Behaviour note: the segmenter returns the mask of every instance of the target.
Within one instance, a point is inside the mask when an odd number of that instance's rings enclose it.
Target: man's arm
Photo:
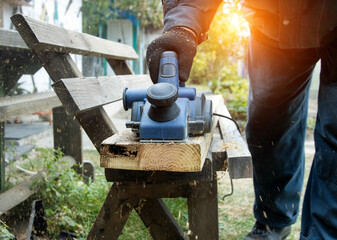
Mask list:
[[[164,32],[174,27],[186,27],[194,31],[197,37],[198,43],[201,43],[205,38],[205,34],[208,30],[214,16],[222,0],[162,0],[163,4],[164,14]]]
[[[165,51],[174,51],[178,54],[179,76],[180,81],[184,82],[187,81],[192,65],[196,50],[197,45],[206,39],[206,33],[213,18],[222,0],[162,0],[164,11],[164,30],[163,34],[152,42],[147,49],[147,56],[146,56],[151,78],[154,83],[157,82],[160,57],[161,53]]]

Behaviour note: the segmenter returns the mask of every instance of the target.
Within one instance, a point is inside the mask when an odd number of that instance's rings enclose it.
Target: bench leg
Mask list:
[[[54,139],[54,145],[55,149],[60,148],[64,154],[64,155],[68,155],[73,157],[78,165],[82,165],[82,139],[81,128],[78,122],[74,117],[67,114],[63,106],[59,107],[53,108],[53,122],[54,122],[53,126],[54,132],[53,131]],[[76,169],[78,173],[82,173],[79,167],[76,168]]]
[[[0,192],[4,192],[5,190],[5,122],[0,122]]]
[[[155,240],[162,240],[171,239],[184,240],[186,239],[182,230],[173,216],[170,211],[165,204],[162,199],[141,199],[140,203],[134,208],[151,234]]]
[[[190,239],[193,240],[199,239],[206,240],[215,240],[219,239],[218,220],[218,205],[217,186],[217,182],[218,181],[214,180],[209,182],[202,182],[196,183],[196,187],[198,190],[193,193],[188,198],[188,211],[189,217]],[[203,196],[198,198],[198,191],[208,193],[207,197]]]
[[[111,188],[105,201],[97,217],[95,222],[92,227],[87,239],[92,240],[98,240],[102,239],[107,240],[115,240],[119,237],[130,214],[132,210],[137,204],[139,201],[139,199],[119,199],[117,195],[116,186],[115,183]]]

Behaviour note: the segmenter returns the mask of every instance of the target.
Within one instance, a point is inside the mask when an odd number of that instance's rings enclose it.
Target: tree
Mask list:
[[[115,19],[120,18],[120,16],[126,13],[136,16],[139,23],[140,27],[145,27],[151,25],[155,27],[159,27],[162,26],[162,11],[161,0],[138,0],[140,1],[128,0],[83,0],[83,4],[82,8],[83,14],[83,31],[94,35],[98,36],[99,30],[99,24],[106,24],[109,19]]]

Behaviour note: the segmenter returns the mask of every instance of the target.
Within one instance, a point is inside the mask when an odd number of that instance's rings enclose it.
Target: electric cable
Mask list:
[[[222,196],[218,194],[218,198],[222,200],[223,202],[225,198],[230,196],[234,193],[234,189],[233,182],[232,178],[230,177],[231,190],[230,193],[226,194],[221,197]],[[233,122],[234,122],[241,136],[241,132],[238,124],[233,118],[220,114],[216,113],[213,113],[214,116],[222,117],[232,121]]]
[[[240,128],[238,124],[234,119],[224,115],[216,113],[213,113],[214,116],[217,116],[225,118],[232,121],[233,122],[234,122],[241,136],[241,133]]]

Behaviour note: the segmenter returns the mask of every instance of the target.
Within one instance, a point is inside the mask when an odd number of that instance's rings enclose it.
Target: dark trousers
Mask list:
[[[253,158],[255,199],[254,210],[255,218],[260,222],[273,227],[284,227],[294,223],[298,215],[304,175],[304,145],[306,130],[309,90],[313,69],[318,60],[321,59],[321,70],[318,100],[318,112],[314,134],[316,151],[307,187],[303,206],[301,239],[337,239],[337,40],[333,41],[321,48],[300,50],[283,50],[253,36],[250,42],[248,60],[250,87],[248,109],[248,121],[246,129],[247,142]]]

